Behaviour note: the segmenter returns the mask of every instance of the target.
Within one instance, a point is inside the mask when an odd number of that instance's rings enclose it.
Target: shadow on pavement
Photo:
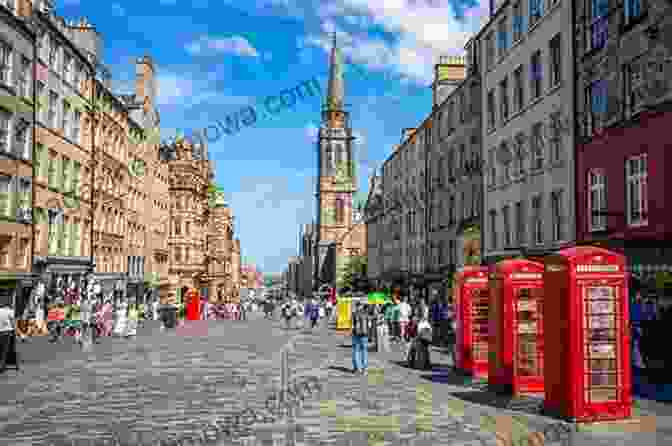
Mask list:
[[[328,370],[333,370],[350,374],[352,374],[352,369],[346,368],[348,367],[338,366],[333,366],[333,365],[328,367]]]
[[[493,407],[492,408],[510,410],[525,413],[532,415],[541,415],[543,407],[543,397],[539,396],[519,396],[515,397],[510,395],[499,394],[488,390],[471,390],[463,392],[454,392],[450,394],[454,397],[470,403]]]

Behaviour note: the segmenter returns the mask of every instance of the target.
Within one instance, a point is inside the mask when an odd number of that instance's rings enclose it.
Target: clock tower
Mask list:
[[[336,262],[348,254],[344,243],[353,226],[353,197],[357,189],[352,131],[349,120],[349,113],[344,110],[344,93],[343,70],[340,52],[336,44],[335,34],[330,59],[330,66],[327,96],[322,112],[322,121],[317,140],[318,163],[317,200],[318,252],[316,269],[318,286],[322,283],[335,281]]]

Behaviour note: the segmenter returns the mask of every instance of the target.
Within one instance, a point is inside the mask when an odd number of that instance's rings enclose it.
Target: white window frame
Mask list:
[[[587,203],[588,219],[588,226],[589,232],[593,232],[606,230],[607,224],[607,215],[594,215],[593,212],[598,211],[604,212],[607,208],[606,183],[606,176],[604,170],[600,169],[590,169],[588,172],[587,185],[588,183]]]
[[[11,44],[3,40],[0,40],[0,82],[6,85],[13,85],[12,73],[13,61],[13,48]]]
[[[11,152],[11,141],[12,127],[13,117],[11,112],[5,109],[0,107],[0,152],[4,152],[7,153]],[[4,144],[2,142],[4,136]]]
[[[533,225],[533,241],[535,245],[541,245],[544,243],[543,230],[543,200],[541,195],[538,195],[532,198],[531,205]]]
[[[21,66],[18,78],[18,84],[17,93],[23,97],[32,99],[31,96],[32,77],[31,62],[25,55],[21,55]]]
[[[53,129],[57,128],[58,122],[58,117],[59,97],[58,93],[52,90],[50,90],[48,94],[47,119],[47,125]]]
[[[533,124],[531,132],[530,139],[532,170],[539,170],[543,168],[545,159],[544,148],[544,129],[543,122],[538,122]]]
[[[626,159],[626,206],[627,224],[631,227],[647,226],[648,222],[648,155],[644,153]],[[631,212],[633,203],[633,190],[632,192],[633,185],[638,191],[639,202],[636,208],[639,214],[638,220]],[[638,172],[633,172],[632,167],[632,163],[640,163]]]
[[[552,229],[552,240],[556,242],[564,240],[563,223],[563,213],[564,209],[563,204],[563,190],[556,190],[551,193],[551,203]]]

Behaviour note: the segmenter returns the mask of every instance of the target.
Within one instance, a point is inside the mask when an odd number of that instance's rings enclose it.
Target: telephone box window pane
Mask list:
[[[476,288],[471,291],[472,295],[472,346],[473,356],[476,361],[488,361],[488,322],[489,312],[488,308],[489,296],[489,289],[485,288]]]
[[[615,400],[619,397],[617,391],[620,379],[618,372],[619,355],[617,342],[620,316],[616,302],[617,295],[615,287],[604,286],[585,287],[584,303],[584,312],[586,332],[585,340],[587,357],[584,383],[586,390],[585,395],[587,402],[598,402]]]
[[[540,343],[541,333],[540,315],[542,310],[542,304],[543,290],[536,288],[521,288],[517,290],[516,309],[517,338],[516,361],[517,374],[520,376],[541,376],[543,372],[542,352]]]

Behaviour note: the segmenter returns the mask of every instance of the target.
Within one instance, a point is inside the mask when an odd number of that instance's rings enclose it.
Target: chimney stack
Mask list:
[[[433,90],[433,108],[438,107],[455,89],[459,83],[465,79],[466,75],[465,58],[462,56],[441,56],[439,63],[435,65],[435,73],[434,82],[432,86]]]

